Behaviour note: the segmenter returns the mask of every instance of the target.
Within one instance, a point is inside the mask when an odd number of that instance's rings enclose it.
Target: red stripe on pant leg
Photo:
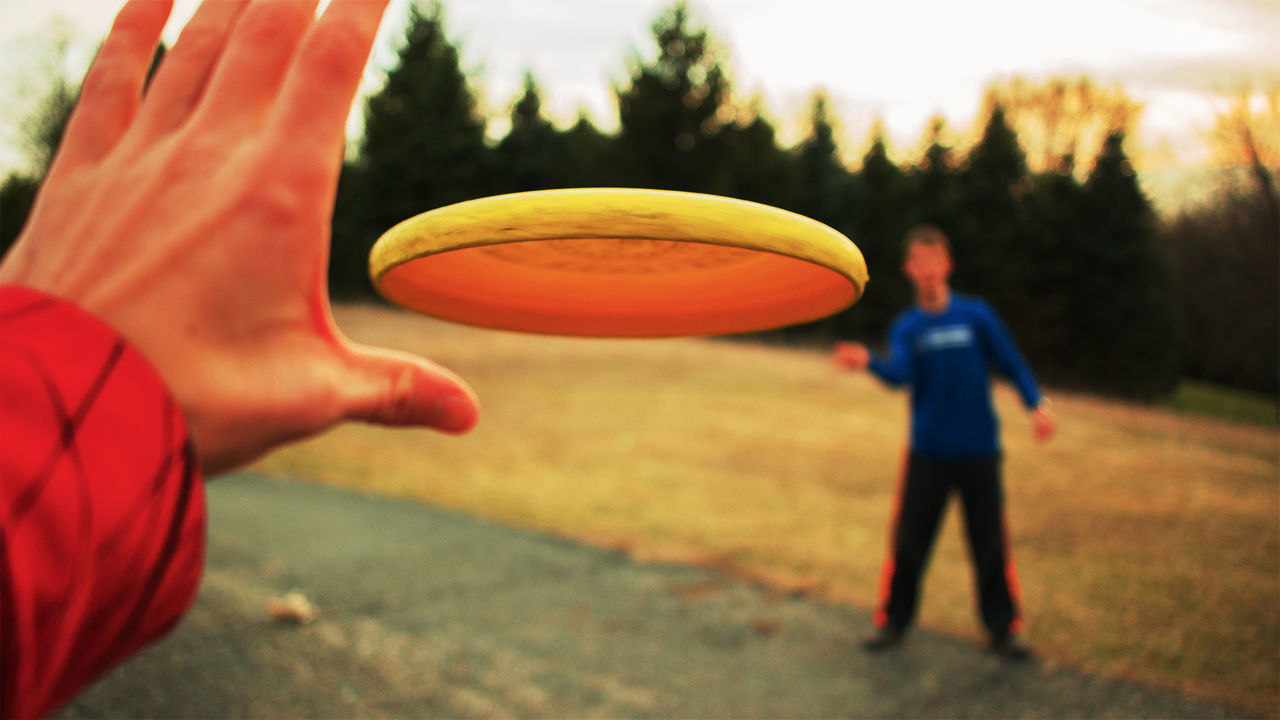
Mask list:
[[[1003,512],[1001,520],[1004,549],[1006,555],[1005,576],[1013,611],[1013,616],[1007,631],[1012,635],[1020,633],[1023,625],[1020,611],[1022,603],[1022,591],[1014,558],[1007,517]]]
[[[896,565],[897,540],[901,514],[905,496],[907,471],[909,459],[909,450],[904,449],[900,463],[895,504],[891,517],[889,532],[888,554],[881,568],[877,598],[878,605],[873,617],[873,624],[877,627],[884,627],[888,622],[888,607],[890,599],[893,575]]]
[[[892,552],[883,563],[879,580],[878,597],[878,605],[873,617],[873,623],[877,628],[886,626],[888,622],[888,614],[887,610],[890,597],[891,584],[895,567],[894,557]]]

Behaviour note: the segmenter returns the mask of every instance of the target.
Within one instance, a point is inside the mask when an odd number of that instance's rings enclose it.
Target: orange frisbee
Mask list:
[[[770,206],[712,195],[640,189],[582,188],[519,193],[472,200],[432,210],[399,223],[375,242],[368,265],[374,286],[387,300],[435,317],[490,328],[565,335],[608,337],[662,337],[750,332],[815,320],[848,307],[861,296],[869,275],[862,254],[848,238],[820,222]]]

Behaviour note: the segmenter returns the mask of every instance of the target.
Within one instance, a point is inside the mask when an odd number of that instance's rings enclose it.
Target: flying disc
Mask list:
[[[422,213],[392,227],[374,244],[368,264],[374,287],[389,301],[435,317],[483,327],[550,334],[607,337],[662,337],[750,332],[816,320],[849,306],[861,296],[868,277],[863,255],[849,238],[820,222],[767,205],[704,194],[639,189],[581,188],[508,194],[462,202]]]

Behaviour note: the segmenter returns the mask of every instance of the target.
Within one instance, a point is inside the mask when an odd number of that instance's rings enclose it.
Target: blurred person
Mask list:
[[[329,229],[349,111],[387,0],[336,0],[317,18],[317,0],[210,0],[199,7],[143,94],[148,67],[172,7],[171,0],[131,0],[121,9],[83,84],[80,100],[23,233],[0,267],[0,716],[38,717],[55,711],[89,681],[171,629],[195,598],[204,562],[205,515],[202,479],[240,465],[279,445],[348,419],[462,432],[474,425],[479,411],[473,394],[457,376],[421,358],[357,345],[340,334],[331,315],[326,284]]]
[[[1043,442],[1054,434],[1057,423],[1031,372],[997,315],[983,300],[953,293],[948,285],[953,263],[948,238],[935,226],[917,226],[905,236],[903,270],[914,289],[915,305],[896,318],[889,332],[887,358],[873,353],[860,343],[839,343],[836,348],[836,363],[850,370],[868,369],[887,385],[910,387],[911,420],[909,445],[891,533],[892,546],[881,574],[878,607],[873,618],[877,632],[863,646],[875,652],[900,644],[916,616],[921,578],[937,536],[942,516],[952,491],[960,494],[971,557],[975,566],[980,615],[995,653],[1012,658],[1027,657],[1028,651],[1018,640],[1020,591],[1008,541],[1001,473],[1002,456],[998,423],[991,398],[991,369],[997,370],[1012,381],[1031,416],[1034,436]]]

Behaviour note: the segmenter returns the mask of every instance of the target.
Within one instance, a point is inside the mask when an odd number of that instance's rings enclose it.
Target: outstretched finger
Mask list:
[[[266,141],[288,149],[289,157],[275,167],[287,173],[297,173],[297,178],[307,180],[321,177],[336,186],[347,119],[388,0],[333,0],[303,41],[280,93],[274,113],[266,133]]]
[[[318,0],[256,0],[249,5],[240,16],[210,82],[194,122],[203,127],[215,127],[224,130],[236,124],[246,124],[255,131],[268,115],[294,58],[300,42],[315,20],[315,12]]]
[[[223,52],[228,36],[249,0],[205,0],[185,27],[175,45],[166,55],[148,90],[143,106],[139,113],[136,131],[148,140],[173,129],[188,118],[204,92],[214,68]]]
[[[141,102],[142,90],[156,46],[172,8],[172,0],[130,0],[119,13],[106,40],[100,49],[82,86],[80,99],[69,121],[57,161],[58,165],[99,161],[114,148],[133,121]]]

